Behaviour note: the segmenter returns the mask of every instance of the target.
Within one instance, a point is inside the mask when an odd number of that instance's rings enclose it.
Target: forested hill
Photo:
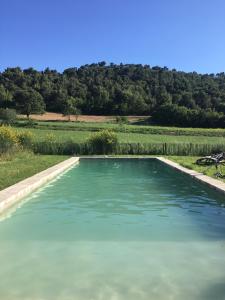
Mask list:
[[[166,105],[171,107],[171,103],[175,108],[185,107],[189,110],[197,111],[201,109],[218,112],[225,113],[225,73],[213,74],[199,74],[195,72],[187,73],[174,70],[169,70],[168,68],[152,67],[145,65],[122,64],[118,65],[113,64],[107,65],[103,62],[97,64],[85,65],[79,68],[71,68],[67,69],[62,73],[47,68],[43,71],[37,71],[32,68],[21,70],[19,67],[15,68],[8,68],[0,74],[0,106],[15,108],[23,110],[23,103],[31,100],[39,102],[39,105],[29,104],[34,106],[34,112],[40,110],[45,110],[55,112],[63,112],[68,99],[70,99],[70,104],[81,110],[83,114],[122,115],[150,115],[161,107]]]

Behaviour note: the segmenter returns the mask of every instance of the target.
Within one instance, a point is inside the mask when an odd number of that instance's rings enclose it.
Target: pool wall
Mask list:
[[[79,162],[79,157],[72,157],[37,174],[24,180],[1,191],[0,192],[0,214],[10,207],[17,203],[17,202],[37,189],[57,176],[61,174],[69,168],[73,166]]]

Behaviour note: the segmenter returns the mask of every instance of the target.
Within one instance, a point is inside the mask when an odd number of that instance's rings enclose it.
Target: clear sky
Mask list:
[[[22,68],[33,67],[39,70],[49,67],[61,71],[66,68],[101,61],[120,63],[136,63],[164,66],[186,71],[195,71],[203,73],[215,73],[225,71],[225,0],[0,0],[0,70],[10,67],[18,66]]]

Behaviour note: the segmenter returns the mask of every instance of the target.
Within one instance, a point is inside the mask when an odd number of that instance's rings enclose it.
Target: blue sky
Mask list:
[[[39,70],[49,67],[61,71],[66,68],[101,61],[120,63],[136,63],[164,66],[186,71],[195,71],[203,73],[215,73],[225,71],[225,0],[219,0],[75,0],[0,0],[0,70],[10,67],[18,66],[22,68],[33,67]]]

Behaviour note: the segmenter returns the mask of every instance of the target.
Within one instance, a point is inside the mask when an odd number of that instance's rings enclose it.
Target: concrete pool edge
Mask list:
[[[166,158],[162,157],[156,157],[156,159],[164,163],[177,170],[190,176],[216,190],[221,193],[225,194],[225,183],[216,179],[212,178],[208,176],[198,172],[191,169],[186,168],[177,163],[170,160]]]
[[[58,175],[62,174],[66,170],[79,162],[79,157],[72,157],[68,159],[47,169],[21,181],[1,191],[0,192],[0,214],[34,191],[46,183],[53,179]]]

